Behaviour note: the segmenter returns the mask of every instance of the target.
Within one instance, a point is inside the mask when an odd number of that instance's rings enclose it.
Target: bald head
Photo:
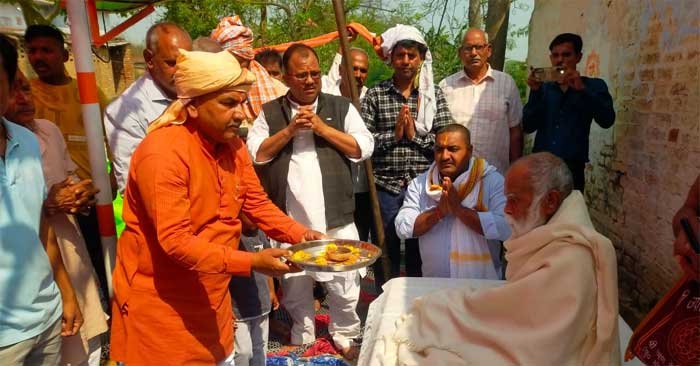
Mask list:
[[[573,188],[573,178],[566,164],[559,158],[548,152],[541,152],[526,156],[516,161],[507,172],[504,187],[504,192],[506,196],[506,202],[504,213],[512,231],[511,240],[525,234],[538,226],[545,224],[558,210],[562,203],[570,194]]]
[[[146,37],[146,48],[143,53],[144,58],[149,72],[151,76],[160,89],[170,98],[174,98],[176,95],[174,83],[172,78],[175,71],[176,60],[179,53],[178,49],[192,50],[192,41],[188,33],[175,24],[166,22],[153,25],[147,32]]]
[[[541,152],[528,155],[517,160],[510,169],[522,169],[526,171],[528,183],[530,187],[536,195],[540,195],[552,190],[559,191],[565,199],[573,189],[573,178],[569,169],[563,160],[556,156],[548,152]]]
[[[188,47],[179,47],[184,49],[191,50],[192,42],[190,35],[183,29],[175,23],[167,22],[164,22],[155,24],[149,28],[146,34],[146,48],[154,52],[156,52],[160,42],[177,43],[179,45]]]
[[[193,50],[196,51],[215,53],[222,51],[223,49],[218,42],[211,38],[210,37],[200,36],[193,41]]]
[[[349,51],[350,51],[351,56],[355,57],[353,56],[368,58],[368,54],[364,49],[357,47],[351,47]]]
[[[353,69],[352,73],[356,83],[358,96],[360,95],[363,87],[368,76],[369,61],[369,57],[366,51],[360,48],[352,47],[349,52]],[[349,86],[345,84],[345,80],[344,76],[345,72],[345,60],[343,59],[339,68],[340,74],[342,78],[340,88],[342,96],[350,97]]]

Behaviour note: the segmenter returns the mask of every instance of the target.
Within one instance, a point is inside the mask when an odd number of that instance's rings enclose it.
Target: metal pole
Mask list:
[[[110,180],[107,171],[103,128],[92,55],[89,20],[86,8],[89,4],[84,0],[66,0],[66,7],[71,31],[72,49],[74,56],[79,94],[82,107],[83,121],[87,139],[90,164],[93,182],[100,191],[97,195],[97,211],[108,289],[110,299],[113,293],[111,280],[116,256],[116,233],[112,203],[112,194]],[[94,7],[94,0],[88,0],[90,5]]]
[[[366,159],[364,163],[369,189],[371,204],[376,232],[376,244],[382,249],[381,264],[382,276],[378,287],[381,287],[383,281],[388,280],[390,275],[390,264],[388,255],[388,251],[385,244],[385,237],[382,218],[379,206],[371,159]],[[343,57],[344,75],[341,75],[349,85],[351,99],[354,105],[360,110],[359,97],[356,82],[353,76],[353,66],[350,56],[344,9],[343,0],[332,0],[333,4],[339,36],[339,40]],[[375,283],[378,274],[375,272]]]

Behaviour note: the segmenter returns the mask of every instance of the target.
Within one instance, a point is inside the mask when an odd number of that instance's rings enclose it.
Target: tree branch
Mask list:
[[[292,11],[290,7],[286,5],[274,2],[260,1],[248,1],[248,4],[254,5],[273,6],[277,7],[281,9],[286,13],[288,18],[291,19],[292,15]]]
[[[481,29],[483,20],[481,9],[481,0],[469,0],[469,9],[468,16],[469,28],[474,28]]]

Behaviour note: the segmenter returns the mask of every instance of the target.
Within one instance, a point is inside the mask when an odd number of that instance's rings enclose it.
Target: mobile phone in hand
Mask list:
[[[532,68],[532,74],[537,81],[542,82],[551,82],[560,80],[560,79],[565,72],[565,68],[559,66],[557,67],[552,67]]]

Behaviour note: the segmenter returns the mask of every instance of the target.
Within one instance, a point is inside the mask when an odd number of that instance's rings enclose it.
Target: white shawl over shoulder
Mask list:
[[[434,293],[416,300],[411,311],[398,319],[396,332],[377,342],[379,360],[372,360],[372,364],[399,365],[620,365],[617,319],[618,313],[616,258],[612,243],[593,228],[581,192],[573,191],[549,222],[514,240],[506,241],[508,266],[506,277],[508,282],[504,286],[473,292],[469,290],[447,290]]]

